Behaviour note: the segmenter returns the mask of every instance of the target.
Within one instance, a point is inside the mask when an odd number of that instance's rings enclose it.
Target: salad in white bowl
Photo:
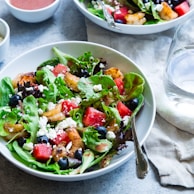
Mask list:
[[[192,15],[193,8],[193,0],[136,0],[102,0],[105,9],[107,13],[105,15],[104,13],[102,4],[95,0],[74,0],[75,4],[82,13],[90,20],[104,28],[116,32],[126,34],[148,34],[160,32],[171,28],[183,22]],[[106,20],[106,15],[109,15],[115,23],[117,27],[111,27]]]
[[[76,57],[63,51],[55,45],[49,47],[51,52],[53,53],[52,57],[39,63],[33,71],[23,72],[14,77],[8,75],[1,77],[0,84],[0,130],[2,153],[5,154],[5,148],[10,151],[10,156],[5,155],[10,160],[14,159],[19,166],[30,168],[34,175],[41,174],[44,178],[45,172],[54,176],[78,176],[83,173],[88,173],[97,171],[100,169],[106,169],[119,154],[128,147],[127,142],[132,141],[131,124],[131,120],[133,116],[137,116],[141,110],[147,109],[147,100],[144,94],[146,85],[146,80],[140,73],[133,71],[129,71],[124,73],[117,67],[112,66],[108,68],[108,61],[103,57],[95,57],[91,51],[87,51]],[[151,125],[153,121],[154,112],[151,113]]]

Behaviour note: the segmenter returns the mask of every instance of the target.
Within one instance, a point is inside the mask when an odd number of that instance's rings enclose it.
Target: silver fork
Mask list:
[[[136,134],[135,117],[136,116],[133,116],[131,122],[132,132],[134,143],[134,147],[136,155],[136,165],[137,177],[143,179],[147,175],[149,166],[148,167],[148,162],[144,155],[140,145]]]
[[[117,26],[116,25],[114,21],[114,20],[113,16],[109,13],[105,6],[104,2],[101,0],[97,0],[97,1],[102,8],[104,16],[106,20],[108,25],[112,28],[115,28],[120,30],[121,29]]]

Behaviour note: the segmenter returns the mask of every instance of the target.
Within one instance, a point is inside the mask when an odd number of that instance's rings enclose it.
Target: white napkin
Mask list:
[[[113,48],[121,52],[136,62],[147,76],[155,94],[157,110],[157,116],[152,130],[148,138],[144,144],[146,152],[150,161],[154,164],[158,171],[160,178],[161,185],[178,185],[189,188],[194,188],[194,112],[188,113],[186,107],[178,106],[179,109],[174,109],[174,107],[170,105],[169,100],[165,94],[163,82],[163,74],[165,66],[165,62],[175,28],[161,33],[146,35],[128,35],[116,33],[106,30],[94,24],[86,19],[88,41],[99,43]]]

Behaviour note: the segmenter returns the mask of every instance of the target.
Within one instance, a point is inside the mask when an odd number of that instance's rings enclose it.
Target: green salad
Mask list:
[[[52,47],[53,57],[42,63],[38,64],[35,72],[28,72],[19,74],[13,80],[9,77],[5,77],[0,80],[0,137],[7,141],[6,146],[15,158],[27,166],[37,170],[57,174],[67,175],[78,174],[106,167],[111,161],[114,156],[127,146],[126,141],[132,141],[131,124],[131,118],[137,114],[144,103],[144,98],[143,94],[145,81],[142,76],[134,72],[129,72],[123,73],[116,67],[107,68],[107,64],[106,59],[97,58],[89,51],[78,57],[71,56],[55,47]]]
[[[144,25],[155,24],[173,20],[189,12],[191,6],[190,1],[186,0],[101,0],[104,4],[105,8],[108,12],[113,18],[116,23],[132,25]],[[80,2],[84,2],[85,6],[86,4],[86,9],[93,14],[101,18],[106,20],[102,7],[98,1],[99,0],[79,0]]]

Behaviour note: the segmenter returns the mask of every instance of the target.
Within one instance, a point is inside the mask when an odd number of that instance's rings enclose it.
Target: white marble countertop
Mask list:
[[[157,172],[150,163],[150,170],[146,178],[142,180],[136,178],[135,165],[135,158],[133,157],[122,166],[108,174],[89,180],[74,182],[57,182],[38,178],[28,174],[17,168],[3,157],[0,154],[0,193],[9,194],[9,193],[16,194],[28,193],[29,194],[33,193],[50,194],[60,193],[71,194],[77,193],[82,194],[105,194],[103,193],[112,194],[118,193],[127,194],[137,194],[141,193],[148,194],[176,194],[180,192],[184,194],[188,194],[193,193],[193,191],[178,187],[162,187],[159,182],[159,178]],[[10,27],[11,33],[11,38],[9,54],[3,65],[5,65],[13,59],[24,52],[40,45],[56,41],[73,40],[87,40],[87,36],[84,16],[78,11],[72,1],[73,0],[62,0],[60,7],[55,14],[54,17],[44,22],[36,24],[30,24],[18,21],[9,13],[5,4],[4,0],[0,0],[0,17],[6,20]]]

